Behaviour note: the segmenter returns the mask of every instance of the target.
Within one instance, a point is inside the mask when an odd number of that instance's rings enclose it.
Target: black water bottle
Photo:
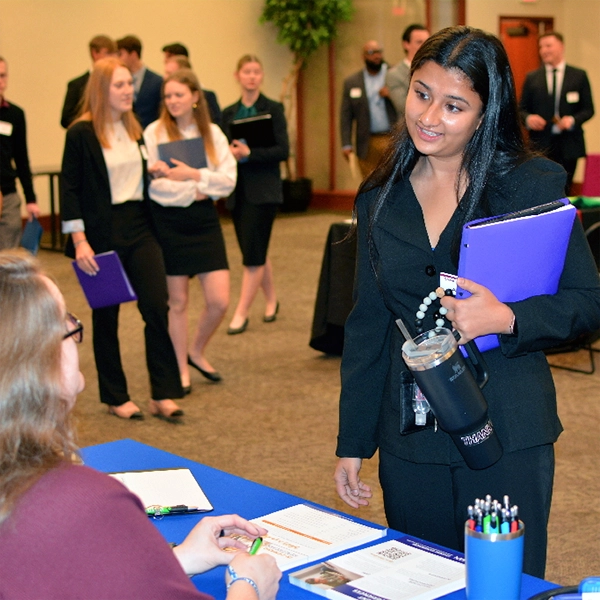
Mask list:
[[[436,328],[421,334],[412,340],[407,340],[402,348],[403,358],[419,387],[427,399],[440,427],[449,434],[469,467],[473,469],[483,469],[492,465],[501,458],[503,450],[488,414],[487,403],[480,389],[487,381],[487,374],[484,361],[474,343],[467,344],[467,351],[477,373],[477,381],[473,376],[462,355],[453,332],[445,328]]]

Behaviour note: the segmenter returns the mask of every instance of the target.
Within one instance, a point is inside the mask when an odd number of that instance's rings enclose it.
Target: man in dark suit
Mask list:
[[[386,79],[386,83],[389,93],[389,97],[397,113],[398,120],[404,113],[404,109],[410,81],[410,69],[411,63],[417,51],[430,35],[426,27],[420,24],[415,23],[410,25],[404,30],[402,38],[402,46],[405,52],[405,58],[399,63],[387,71]]]
[[[383,50],[377,41],[368,41],[363,48],[363,56],[365,68],[344,80],[340,119],[340,126],[343,156],[348,160],[353,152],[352,137],[353,122],[355,122],[355,147],[362,175],[365,177],[375,168],[387,145],[391,127],[396,120],[396,113],[385,85],[387,66],[383,59]]]
[[[143,128],[158,119],[161,101],[162,77],[156,73],[147,68],[141,60],[142,50],[141,41],[135,36],[129,35],[117,40],[118,56],[132,73],[134,86],[134,97],[133,110]]]
[[[543,66],[527,75],[520,102],[520,109],[532,143],[535,148],[547,154],[549,158],[561,164],[567,172],[567,192],[569,194],[578,159],[586,155],[583,129],[580,127],[594,115],[594,109],[590,85],[585,71],[565,64],[563,38],[560,33],[550,32],[539,37],[539,51]]]
[[[67,92],[65,98],[61,115],[61,126],[66,129],[76,117],[81,106],[82,99],[89,76],[89,70],[86,73],[68,82]],[[89,49],[93,64],[100,59],[117,53],[117,48],[116,43],[110,37],[103,35],[97,35],[89,43]]]

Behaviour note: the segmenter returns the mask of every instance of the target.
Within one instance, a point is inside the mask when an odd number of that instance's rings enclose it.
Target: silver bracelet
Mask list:
[[[83,239],[76,242],[75,241],[73,245],[75,248],[79,245],[83,243],[88,241],[87,239]]]
[[[258,598],[260,597],[258,587],[256,583],[251,578],[238,576],[234,569],[228,564],[227,570],[231,578],[231,580],[227,586],[227,592],[231,586],[238,581],[244,581],[251,585],[254,589]]]

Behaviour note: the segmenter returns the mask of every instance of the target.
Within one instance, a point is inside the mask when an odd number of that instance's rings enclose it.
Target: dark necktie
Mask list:
[[[553,69],[552,80],[552,97],[553,115],[556,116],[558,115],[558,105],[557,82],[557,69]]]

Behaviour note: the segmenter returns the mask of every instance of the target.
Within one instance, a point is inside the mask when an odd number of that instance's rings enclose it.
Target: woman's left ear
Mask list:
[[[193,100],[193,103],[196,104],[199,102],[200,95],[198,91],[194,92],[192,96]]]

